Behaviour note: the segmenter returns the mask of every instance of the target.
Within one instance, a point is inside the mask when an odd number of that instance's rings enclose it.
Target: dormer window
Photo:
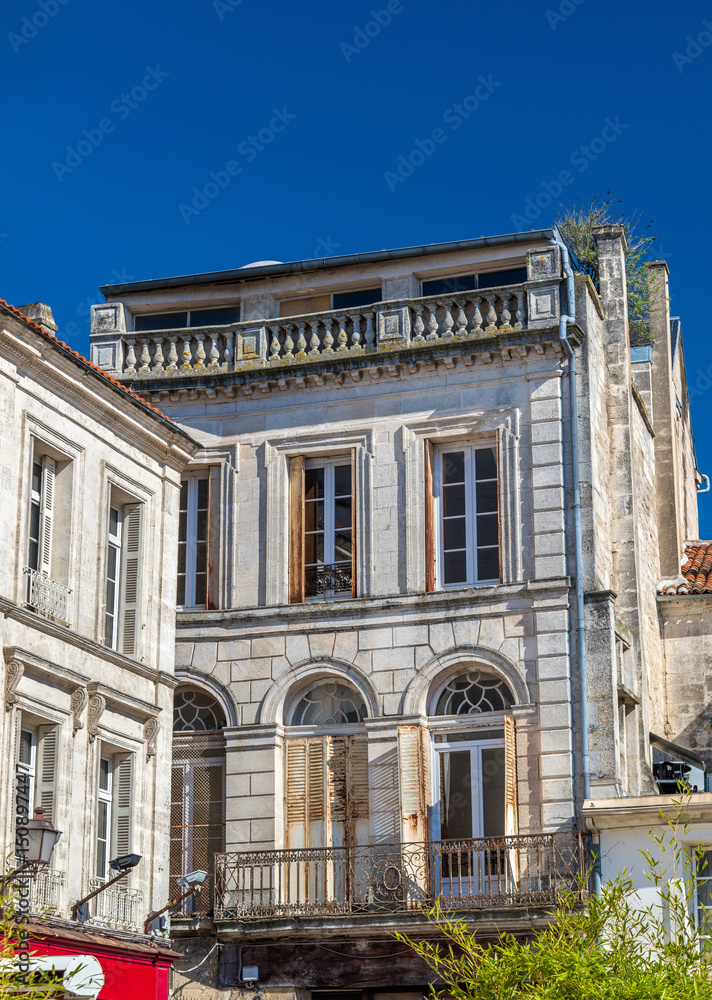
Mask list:
[[[240,321],[240,306],[224,306],[220,307],[165,313],[148,313],[134,316],[134,331],[151,331],[222,325]]]

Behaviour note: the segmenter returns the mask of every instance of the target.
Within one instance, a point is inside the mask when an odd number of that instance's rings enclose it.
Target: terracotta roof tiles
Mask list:
[[[170,422],[170,418],[147,401],[137,396],[110,374],[99,367],[71,348],[63,341],[58,339],[55,335],[27,316],[19,309],[0,297],[0,305],[23,321],[37,332],[52,342],[58,347],[78,360],[92,370],[118,387],[135,401],[163,419]]]
[[[657,593],[664,596],[705,595],[712,595],[712,541],[697,541],[685,543],[685,551],[679,576],[675,579],[662,581],[658,584]]]

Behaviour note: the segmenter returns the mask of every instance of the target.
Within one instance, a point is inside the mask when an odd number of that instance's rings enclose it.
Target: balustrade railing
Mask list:
[[[24,571],[27,578],[27,605],[40,614],[64,624],[69,624],[69,596],[71,592],[68,588],[56,582],[40,571],[25,567]]]
[[[126,887],[112,886],[99,894],[90,901],[92,919],[115,929],[139,930],[143,924],[142,902],[143,896],[141,891]],[[96,876],[90,882],[90,892],[104,885],[106,880]]]
[[[124,334],[124,359],[122,376],[133,378],[172,378],[200,374],[218,374],[257,367],[280,367],[365,354],[402,347],[423,347],[428,345],[489,338],[501,333],[523,330],[527,324],[527,285],[377,303],[372,306],[233,324],[228,327],[197,328]]]
[[[215,917],[224,920],[241,920],[409,911],[440,900],[446,908],[465,910],[501,907],[542,906],[555,905],[563,892],[576,891],[585,866],[581,833],[562,833],[407,844],[395,844],[309,849],[216,854]]]
[[[61,896],[65,875],[60,870],[38,866],[37,870],[28,872],[27,877],[15,884],[29,887],[29,912],[36,914],[50,913],[60,910]],[[15,858],[9,858],[7,864],[8,872],[20,866],[21,862]]]

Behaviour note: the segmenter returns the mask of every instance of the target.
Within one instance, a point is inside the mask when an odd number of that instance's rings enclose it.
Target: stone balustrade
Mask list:
[[[514,286],[377,303],[372,306],[237,323],[226,326],[123,334],[123,366],[119,370],[122,378],[178,378],[203,374],[214,375],[263,368],[277,368],[405,349],[416,349],[468,341],[483,341],[498,335],[552,325],[558,321],[558,283],[536,281]]]

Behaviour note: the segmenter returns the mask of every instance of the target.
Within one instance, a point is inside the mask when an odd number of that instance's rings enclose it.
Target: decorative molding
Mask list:
[[[123,711],[145,722],[159,715],[162,709],[158,706],[108,686],[100,682],[92,681],[87,686],[88,692],[93,696],[101,697],[105,705],[109,704],[120,707]]]
[[[146,743],[146,751],[147,759],[156,755],[157,751],[157,739],[160,728],[160,723],[157,718],[153,717],[146,721],[143,730],[143,736]]]
[[[241,726],[241,706],[236,704],[228,687],[224,686],[212,676],[188,667],[178,667],[176,671],[176,686],[183,684],[193,685],[210,693],[215,699],[224,711],[227,722],[227,727]]]
[[[25,668],[24,664],[21,660],[12,658],[8,661],[6,667],[5,694],[5,708],[9,711],[17,701],[16,690],[23,676]]]
[[[99,721],[106,707],[106,701],[104,697],[98,694],[93,694],[89,700],[88,717],[88,735],[90,744],[94,742],[99,732]]]
[[[82,686],[77,688],[72,692],[71,699],[71,706],[73,735],[84,727],[80,717],[86,707],[88,700],[88,692],[86,687]]]
[[[281,677],[275,679],[263,699],[258,712],[258,722],[263,725],[284,724],[285,707],[291,707],[296,698],[308,687],[320,680],[340,678],[356,688],[367,706],[369,718],[379,717],[381,713],[378,697],[369,680],[359,669],[352,664],[332,657],[315,657],[290,667]]]

